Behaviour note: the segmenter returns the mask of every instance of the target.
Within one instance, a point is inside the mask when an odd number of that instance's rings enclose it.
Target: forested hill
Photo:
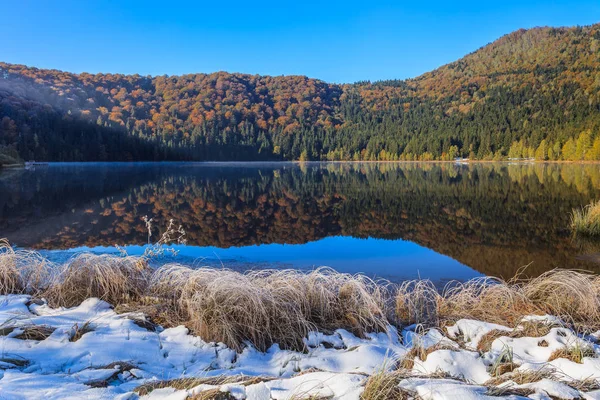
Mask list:
[[[266,76],[224,73],[147,77],[136,75],[71,73],[0,63],[0,152],[25,159],[61,161],[116,160],[342,160],[452,159],[459,156],[482,159],[534,157],[538,159],[600,160],[600,23],[587,27],[565,28],[537,28],[513,32],[457,61],[413,79],[337,85],[301,76]]]

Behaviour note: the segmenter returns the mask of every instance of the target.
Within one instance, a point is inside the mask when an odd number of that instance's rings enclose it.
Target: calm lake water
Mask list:
[[[429,278],[440,283],[454,279],[463,280],[482,275],[510,277],[527,264],[526,274],[535,275],[555,267],[584,269],[600,272],[600,244],[573,240],[568,229],[569,211],[600,197],[600,169],[599,165],[511,164],[343,163],[123,163],[91,164],[56,164],[32,170],[8,170],[0,172],[0,235],[17,247],[37,249],[52,259],[62,260],[80,251],[116,252],[115,245],[125,246],[129,254],[141,254],[147,241],[147,231],[142,218],[146,215],[154,220],[154,239],[172,218],[186,229],[187,246],[176,246],[180,252],[176,258],[166,256],[153,262],[178,262],[197,265],[223,266],[237,269],[329,266],[340,271],[366,274],[398,281],[408,278]]]

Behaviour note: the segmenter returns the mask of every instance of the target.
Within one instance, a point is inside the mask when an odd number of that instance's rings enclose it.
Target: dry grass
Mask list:
[[[74,325],[72,331],[71,338],[70,336],[69,341],[74,342],[75,342],[82,338],[85,334],[93,331],[94,330],[92,326],[89,321],[86,321],[85,323],[81,325],[77,324]]]
[[[0,336],[7,336],[12,333],[16,330],[21,332],[11,337],[16,339],[25,340],[29,340],[40,341],[44,340],[50,336],[55,330],[55,328],[49,326],[41,325],[31,325],[29,326],[3,326],[0,330]]]
[[[524,321],[517,326],[514,330],[510,331],[494,329],[485,334],[480,340],[477,346],[477,350],[482,353],[488,352],[491,348],[493,342],[497,339],[503,337],[513,338],[532,337],[539,337],[547,335],[553,327],[557,327],[556,325],[543,321]],[[549,343],[543,344],[544,340],[537,343],[541,347],[547,347]]]
[[[180,315],[176,315],[173,306],[167,302],[157,298],[145,298],[140,301],[135,302],[131,302],[115,305],[115,311],[119,314],[124,314],[124,317],[130,319],[137,325],[149,331],[156,332],[160,326],[167,328],[174,327],[182,323],[185,319]]]
[[[515,279],[508,281],[492,278],[478,278],[463,283],[453,282],[447,286],[439,293],[430,281],[410,281],[399,286],[396,299],[396,307],[397,319],[404,323],[420,323],[426,326],[438,327],[447,325],[459,319],[468,318],[510,326],[517,326],[525,316],[551,314],[559,317],[568,325],[582,332],[600,329],[600,277],[582,271],[564,270],[553,270],[531,279]],[[536,329],[546,330],[550,327],[524,323],[521,327],[531,333]]]
[[[600,328],[600,280],[598,276],[578,271],[560,270],[553,270],[536,277],[524,284],[522,290],[527,298],[533,305],[547,314],[558,316],[566,322],[574,325],[579,330],[588,328],[595,329]]]
[[[370,375],[365,384],[364,389],[360,396],[360,400],[403,400],[411,398],[411,394],[398,386],[402,376],[396,373],[387,371],[383,369],[371,375]]]
[[[177,390],[188,390],[201,385],[221,386],[227,384],[237,384],[245,386],[269,381],[275,378],[261,377],[251,377],[243,375],[233,375],[229,376],[204,377],[196,378],[184,378],[161,381],[154,381],[141,385],[134,389],[134,392],[141,396],[147,395],[156,389],[169,388],[173,388]],[[195,399],[208,399],[212,397],[204,397],[213,393],[211,391],[206,391],[209,393],[200,393],[203,397],[192,397]]]
[[[224,342],[231,347],[239,350],[246,341],[263,351],[274,343],[290,348],[303,348],[303,339],[312,330],[328,331],[339,328],[347,329],[360,336],[368,332],[383,331],[388,327],[385,302],[388,296],[386,286],[378,284],[365,277],[338,273],[328,269],[321,269],[308,273],[290,270],[266,270],[241,273],[229,270],[204,268],[193,270],[177,265],[161,267],[155,273],[151,281],[151,292],[158,297],[172,300],[177,313],[185,315],[189,327],[196,333],[207,340]]]
[[[528,397],[536,391],[532,389],[520,388],[515,388],[510,386],[500,387],[496,386],[492,386],[487,388],[485,395],[495,397],[502,397],[515,396],[518,398],[524,398]]]
[[[533,304],[529,300],[523,291],[520,285],[514,282],[508,282],[494,278],[478,278],[462,283],[453,283],[445,288],[442,296],[443,300],[439,306],[441,319],[452,321],[463,318],[474,319],[511,326],[515,326],[525,315],[537,314],[541,311]]]
[[[144,295],[147,287],[147,278],[151,270],[143,258],[133,257],[122,257],[110,255],[81,254],[61,267],[51,286],[43,293],[51,305],[58,305],[70,307],[78,305],[87,298],[96,297],[113,304],[117,304],[139,298]]]
[[[17,339],[38,341],[42,341],[49,337],[55,330],[56,328],[48,326],[42,325],[32,325],[34,326],[22,327],[17,328],[23,331],[13,337]]]
[[[591,377],[581,380],[572,380],[565,382],[567,384],[577,390],[583,392],[587,392],[594,391],[600,389],[600,381],[593,377]]]
[[[590,204],[580,209],[573,209],[571,216],[571,228],[575,233],[579,235],[595,237],[600,236],[600,201],[595,201]]]
[[[582,364],[585,357],[595,357],[596,355],[593,347],[586,343],[580,343],[578,340],[574,345],[555,350],[549,357],[548,362],[561,358],[567,359],[573,362],[577,363]]]
[[[500,376],[507,373],[512,372],[519,366],[514,363],[514,358],[513,349],[508,346],[504,346],[502,350],[494,362],[490,369],[490,375],[496,377]]]
[[[250,271],[242,273],[225,269],[198,268],[194,269],[179,265],[169,265],[153,270],[149,268],[145,258],[83,254],[60,266],[53,265],[34,252],[14,251],[5,240],[0,242],[0,293],[27,293],[46,298],[52,306],[76,306],[89,297],[99,297],[126,311],[146,311],[154,322],[168,326],[184,324],[206,340],[223,342],[239,351],[247,342],[262,350],[277,342],[284,348],[303,349],[305,334],[315,329],[326,333],[342,327],[361,337],[370,332],[384,332],[389,325],[421,324],[425,327],[442,327],[461,318],[469,318],[511,326],[520,326],[512,335],[541,336],[550,328],[536,323],[520,323],[524,316],[550,314],[560,317],[567,326],[583,333],[600,329],[600,277],[579,271],[553,270],[533,279],[505,281],[491,278],[481,278],[462,283],[454,282],[439,292],[430,281],[420,280],[393,285],[385,281],[374,281],[364,276],[344,274],[328,269],[320,269],[307,273],[291,270]],[[134,318],[149,329],[155,327],[146,320]],[[483,345],[482,352],[493,338],[491,333]]]
[[[395,311],[399,322],[405,324],[418,324],[426,326],[437,326],[439,322],[438,316],[439,312],[438,307],[442,303],[442,299],[435,286],[430,280],[413,280],[405,282],[399,286],[396,292],[396,298]]]
[[[53,264],[42,257],[37,253],[32,251],[14,250],[6,240],[0,239],[0,294],[26,294],[37,295],[51,285],[52,281]]]
[[[558,380],[554,370],[549,368],[540,368],[539,370],[513,371],[495,377],[489,380],[484,384],[487,386],[499,386],[504,384],[509,381],[511,381],[518,385],[522,385],[537,382],[543,379],[547,379]]]
[[[426,361],[429,354],[439,350],[450,350],[455,351],[459,349],[455,346],[450,345],[452,344],[441,343],[441,342],[427,348],[417,341],[404,356],[399,360],[398,367],[401,369],[410,370],[414,368],[414,363],[415,357],[422,361]]]

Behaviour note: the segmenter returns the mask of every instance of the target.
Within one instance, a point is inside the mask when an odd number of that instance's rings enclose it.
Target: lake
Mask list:
[[[152,263],[177,262],[199,266],[223,266],[236,269],[263,268],[313,268],[326,265],[342,272],[359,273],[399,281],[409,278],[429,278],[438,283],[487,275],[510,278],[525,266],[524,274],[533,276],[556,267],[600,271],[600,244],[573,240],[568,227],[570,211],[600,197],[600,166],[591,164],[536,164],[478,163],[464,165],[445,163],[106,163],[67,164],[58,163],[29,170],[0,170],[0,235],[19,248],[35,249],[53,260],[60,261],[82,251],[118,253],[116,246],[122,246],[130,254],[142,254],[149,239],[143,216],[153,218],[153,241],[158,238],[171,219],[185,228],[187,245],[174,245],[179,254],[159,257]]]

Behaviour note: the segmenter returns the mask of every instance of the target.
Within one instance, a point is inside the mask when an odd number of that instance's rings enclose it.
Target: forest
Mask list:
[[[0,62],[0,156],[11,159],[51,161],[271,160],[451,160],[457,158],[492,160],[531,158],[542,160],[600,160],[600,23],[585,27],[524,29],[508,34],[460,59],[413,79],[335,84],[302,76],[265,76],[223,72],[171,76],[71,73]]]

